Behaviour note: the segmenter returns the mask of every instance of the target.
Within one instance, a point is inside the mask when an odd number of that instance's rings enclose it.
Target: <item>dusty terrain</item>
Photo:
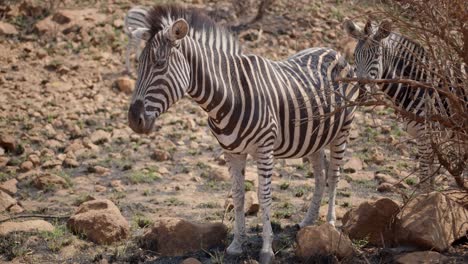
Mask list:
[[[0,260],[33,263],[51,263],[128,262],[177,263],[184,258],[164,258],[138,248],[137,240],[148,223],[159,217],[171,216],[204,222],[220,220],[232,228],[233,213],[225,210],[230,188],[229,176],[223,161],[221,149],[206,125],[206,114],[188,99],[184,99],[157,120],[155,132],[148,135],[136,135],[127,125],[127,112],[130,95],[118,90],[113,82],[123,75],[126,37],[122,30],[124,13],[137,2],[124,0],[98,1],[65,1],[36,13],[19,8],[20,1],[3,1],[13,9],[3,14],[2,21],[15,25],[19,34],[0,37],[0,133],[14,137],[18,145],[16,152],[0,152],[0,183],[16,177],[18,190],[13,196],[24,213],[59,216],[72,214],[81,203],[92,198],[106,198],[114,202],[131,225],[131,238],[108,246],[100,246],[72,234],[62,219],[47,219],[56,227],[56,231],[28,236],[11,235],[0,242]],[[382,193],[376,190],[380,182],[373,178],[378,171],[402,182],[400,192],[409,195],[416,182],[415,142],[409,138],[390,109],[377,108],[359,108],[347,154],[362,162],[363,166],[352,164],[345,167],[338,189],[337,212],[339,221],[345,212],[363,201],[386,197],[401,201],[399,192]],[[239,36],[245,52],[259,54],[272,59],[283,59],[307,47],[328,46],[343,52],[349,57],[353,42],[340,27],[344,18],[356,16],[373,6],[355,6],[349,1],[279,1],[271,7],[262,21]],[[301,160],[278,160],[273,181],[273,223],[278,235],[275,244],[278,260],[283,263],[294,263],[294,236],[288,233],[288,227],[301,221],[311,199],[314,183],[309,165]],[[84,21],[82,30],[37,32],[33,25],[55,10],[92,8],[100,16]],[[261,219],[255,215],[247,216],[250,250],[242,259],[257,259],[261,241]],[[194,1],[224,22],[238,19],[229,1]],[[208,252],[199,252],[193,255],[207,263],[229,262],[221,247]],[[64,184],[40,186],[32,179],[45,172],[64,178]],[[382,255],[377,249],[358,244],[362,254],[378,264]],[[250,159],[247,171],[248,189],[254,191],[255,167]],[[448,188],[451,184],[445,177],[439,177],[439,189]],[[13,212],[0,212],[1,220],[13,216]],[[327,197],[320,218],[324,220]],[[138,1],[138,4],[148,4],[153,1]]]

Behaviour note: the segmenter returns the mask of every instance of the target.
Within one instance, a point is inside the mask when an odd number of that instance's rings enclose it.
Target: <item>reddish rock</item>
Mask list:
[[[395,257],[394,262],[396,264],[435,264],[446,263],[448,258],[444,256],[437,252],[431,251],[421,251],[419,252],[414,252],[402,254]]]
[[[421,249],[434,250],[441,252],[446,251],[456,239],[466,236],[468,228],[468,210],[461,205],[442,194],[437,192],[421,195],[408,202],[399,215],[401,222],[396,232],[396,239],[400,245],[416,247]]]
[[[117,79],[116,79],[113,85],[115,87],[120,91],[127,94],[131,94],[133,91],[135,85],[135,81],[127,77],[121,77]]]
[[[303,228],[297,233],[296,240],[297,245],[296,250],[296,256],[305,260],[315,256],[325,256],[334,255],[339,259],[341,259],[352,256],[354,252],[351,240],[345,235],[337,231],[333,226],[328,223],[326,223],[319,226],[308,226]]]
[[[16,222],[5,222],[0,224],[0,235],[4,236],[10,234],[8,233],[17,232],[52,232],[54,229],[53,225],[46,221],[42,220],[28,220],[30,221]]]
[[[128,222],[121,214],[119,210],[111,201],[102,199],[88,201],[80,205],[80,206],[73,216],[68,221],[67,225],[72,231],[78,234],[83,234],[90,240],[98,244],[110,244],[128,237],[130,230]]]
[[[343,167],[344,171],[345,172],[350,173],[354,173],[363,169],[363,165],[362,161],[358,158],[356,157],[352,157],[347,161]]]
[[[390,199],[386,198],[382,198],[374,202],[367,202],[361,203],[358,207],[347,212],[342,221],[343,223],[343,232],[349,235],[350,239],[368,240],[371,245],[380,246],[388,246],[393,245],[394,241],[393,227],[397,224],[396,216],[399,211],[399,207],[397,203]]]
[[[3,212],[7,210],[11,207],[17,203],[16,200],[6,193],[2,191],[0,191],[0,212]]]
[[[17,148],[17,143],[14,137],[13,137],[9,135],[1,134],[0,137],[0,147],[1,147],[7,151],[10,152],[15,152]]]
[[[195,258],[188,258],[184,260],[180,263],[183,264],[203,264],[200,261]]]
[[[91,134],[90,137],[91,142],[95,144],[100,144],[105,142],[109,142],[111,136],[110,133],[107,132],[103,130],[97,130]]]
[[[190,222],[186,220],[177,218],[163,218],[156,220],[152,227],[145,233],[141,239],[142,246],[147,249],[157,252],[162,255],[167,256],[177,256],[184,255],[188,253],[211,248],[215,246],[221,245],[226,238],[227,234],[227,227],[221,223],[200,223]]]
[[[35,187],[42,190],[48,188],[67,188],[69,185],[65,179],[57,175],[49,173],[45,173],[38,176],[34,179],[34,183]]]
[[[383,192],[393,192],[395,191],[395,187],[392,184],[385,182],[383,183],[382,183],[377,187],[377,191],[385,193]]]
[[[259,206],[258,196],[256,192],[252,191],[247,191],[245,194],[245,205],[244,210],[247,215],[254,214],[255,214],[259,211],[260,205]]]
[[[8,180],[0,184],[0,190],[6,192],[7,194],[12,195],[16,194],[17,190],[17,185],[18,181],[17,180],[13,178],[13,179]]]
[[[1,21],[0,22],[0,35],[17,35],[18,33],[17,29],[11,24]]]
[[[156,149],[155,151],[154,149],[152,156],[151,154],[151,158],[157,161],[163,161],[170,160],[171,158],[171,156],[169,152],[164,150]]]
[[[34,169],[34,163],[28,160],[26,161],[24,161],[20,166],[21,170],[24,172],[30,171],[30,170]]]

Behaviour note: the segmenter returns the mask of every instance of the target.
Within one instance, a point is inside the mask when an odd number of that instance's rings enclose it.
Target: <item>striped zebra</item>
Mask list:
[[[130,61],[130,55],[132,50],[136,50],[136,56],[138,57],[140,53],[140,44],[141,40],[137,38],[134,38],[132,32],[139,28],[148,28],[149,26],[147,23],[145,18],[150,7],[142,6],[135,6],[130,9],[127,13],[124,19],[124,31],[129,38],[126,50],[126,60],[125,69],[127,73],[131,74],[132,72]]]
[[[362,31],[354,22],[349,20],[344,23],[344,28],[347,33],[358,41],[354,53],[357,77],[365,79],[408,79],[428,83],[435,83],[435,88],[439,85],[437,79],[431,72],[431,62],[422,46],[408,38],[399,34],[391,32],[391,22],[385,20],[377,27],[369,20]],[[414,87],[401,83],[387,83],[382,85],[381,89],[396,106],[419,117],[424,117],[434,111],[443,116],[450,117],[450,110],[447,98],[430,89],[422,87]],[[427,122],[405,121],[405,128],[411,136],[417,139],[417,144],[419,157],[420,179],[422,189],[433,189],[435,172],[433,164],[434,159],[431,146],[430,128]],[[464,65],[461,70],[463,74]]]
[[[270,208],[272,203],[271,182],[274,158],[291,158],[308,157],[313,165],[315,180],[315,191],[309,209],[299,227],[311,225],[317,218],[327,179],[329,188],[329,204],[327,220],[333,225],[335,221],[335,207],[336,187],[346,147],[350,126],[354,116],[354,108],[342,107],[357,98],[359,89],[353,85],[335,82],[334,78],[355,76],[353,69],[336,50],[325,48],[313,48],[302,51],[283,61],[273,61],[254,55],[243,54],[237,40],[226,30],[198,11],[174,5],[156,6],[148,12],[147,23],[152,27],[136,29],[133,35],[146,41],[140,60],[136,84],[128,114],[129,125],[136,133],[149,133],[158,117],[187,93],[191,98],[207,112],[209,128],[223,149],[233,183],[232,188],[235,216],[234,239],[227,249],[228,254],[240,254],[246,237],[244,208],[244,178],[247,155],[251,155],[256,161],[259,179],[258,196],[262,211],[263,233],[263,243],[260,255],[261,264],[273,261],[272,241],[273,237],[270,219]],[[330,160],[326,178],[324,172],[324,146],[330,146]]]

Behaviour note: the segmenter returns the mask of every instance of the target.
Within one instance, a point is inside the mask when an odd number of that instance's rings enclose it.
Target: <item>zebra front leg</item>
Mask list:
[[[313,197],[308,210],[303,220],[299,225],[300,228],[310,225],[314,224],[318,217],[320,207],[326,182],[324,172],[324,164],[325,156],[324,151],[325,150],[321,149],[309,157],[310,162],[314,172],[315,184],[315,188],[314,192]]]
[[[334,226],[336,219],[335,209],[336,193],[336,189],[340,174],[340,169],[343,164],[343,160],[345,153],[348,135],[348,131],[343,131],[341,135],[340,135],[331,143],[330,148],[330,162],[329,167],[327,171],[327,176],[329,195],[328,207],[327,222]]]
[[[232,179],[232,195],[234,204],[235,216],[234,234],[234,238],[232,242],[227,249],[227,253],[233,255],[238,255],[242,254],[242,245],[245,240],[246,236],[245,226],[244,203],[244,183],[245,173],[246,159],[246,155],[237,155],[225,153],[225,158],[229,167],[229,171]]]
[[[274,259],[274,253],[272,249],[273,235],[270,218],[270,213],[272,201],[271,188],[271,179],[273,167],[274,166],[273,155],[271,148],[264,150],[259,150],[257,158],[257,165],[259,182],[258,191],[258,197],[262,212],[262,218],[263,228],[262,237],[263,241],[262,248],[260,254],[260,263],[262,264],[271,263]]]

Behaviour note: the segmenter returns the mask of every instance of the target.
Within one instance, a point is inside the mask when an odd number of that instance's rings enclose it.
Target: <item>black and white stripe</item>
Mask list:
[[[336,188],[350,127],[354,114],[355,107],[344,107],[347,103],[356,99],[358,95],[358,87],[350,84],[335,82],[336,78],[353,77],[353,69],[340,54],[330,48],[313,48],[305,50],[283,61],[274,61],[255,55],[243,54],[237,41],[231,34],[197,11],[186,9],[176,6],[159,6],[150,11],[147,18],[151,28],[137,31],[135,35],[148,41],[140,59],[137,82],[128,115],[130,127],[137,133],[149,133],[157,117],[163,113],[173,104],[187,94],[209,114],[209,128],[224,150],[233,182],[233,194],[236,219],[234,240],[228,248],[228,253],[237,254],[242,252],[242,242],[245,237],[244,200],[244,174],[247,154],[256,158],[259,177],[258,195],[262,210],[263,228],[263,247],[260,255],[262,264],[268,262],[273,258],[272,244],[272,233],[270,221],[271,193],[270,189],[274,158],[291,158],[308,157],[312,161],[316,183],[314,196],[304,220],[300,223],[301,227],[312,224],[317,218],[322,197],[327,179],[330,191],[328,221],[334,225]],[[330,145],[330,165],[326,178],[324,172],[324,149]]]
[[[124,19],[124,31],[129,38],[126,50],[126,58],[125,64],[127,73],[132,73],[130,61],[130,57],[132,50],[136,51],[137,58],[140,54],[140,48],[141,40],[137,38],[133,37],[132,33],[139,28],[150,28],[145,18],[148,12],[149,7],[143,6],[135,6],[130,9],[127,13]]]

